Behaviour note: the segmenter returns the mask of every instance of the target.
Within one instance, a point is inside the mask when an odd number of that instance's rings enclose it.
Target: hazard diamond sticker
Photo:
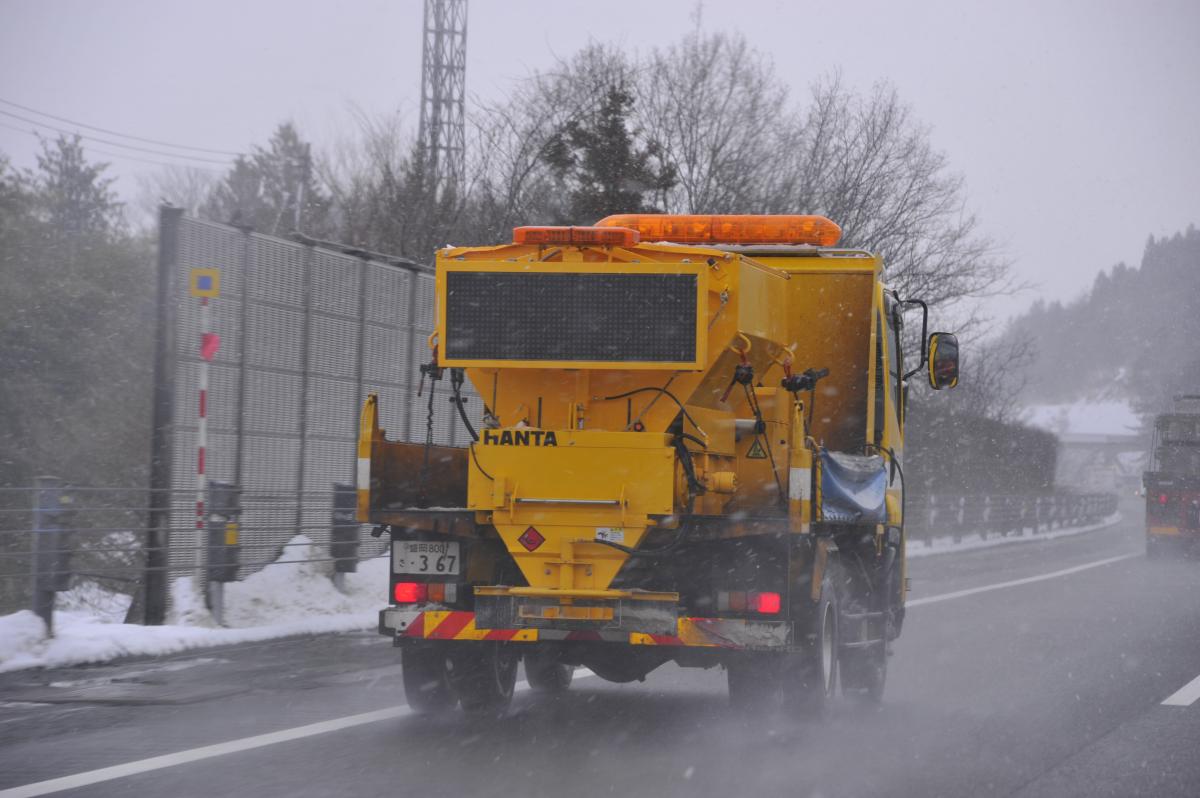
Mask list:
[[[544,536],[533,527],[529,526],[517,539],[520,544],[528,551],[532,552],[543,544],[545,540]]]

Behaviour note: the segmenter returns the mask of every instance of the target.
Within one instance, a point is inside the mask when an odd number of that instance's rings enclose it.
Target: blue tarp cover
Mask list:
[[[822,520],[835,523],[880,524],[886,523],[886,511],[885,498],[887,483],[887,472],[884,459],[878,455],[866,456],[851,455],[823,450],[819,454],[820,480],[820,511]]]

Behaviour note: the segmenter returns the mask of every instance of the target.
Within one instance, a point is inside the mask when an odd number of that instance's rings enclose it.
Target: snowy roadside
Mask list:
[[[124,656],[160,656],[196,648],[253,642],[298,635],[352,631],[375,628],[379,609],[385,604],[389,560],[386,556],[360,562],[356,573],[346,575],[346,593],[339,592],[330,581],[331,563],[302,561],[328,558],[328,552],[315,547],[307,537],[294,537],[278,560],[245,580],[226,585],[226,627],[218,627],[207,610],[191,577],[175,581],[172,592],[173,611],[168,624],[154,627],[122,623],[130,598],[88,584],[59,594],[55,616],[55,637],[47,639],[43,621],[28,610],[0,617],[0,673],[34,667],[56,667],[105,662]]]
[[[255,642],[292,636],[374,629],[378,612],[386,601],[381,588],[387,584],[389,558],[385,556],[361,562],[356,573],[346,575],[345,594],[332,586],[329,562],[302,562],[329,557],[302,535],[292,540],[278,560],[243,581],[226,585],[226,627],[218,627],[205,607],[193,580],[184,577],[173,584],[171,623],[152,627],[122,623],[130,599],[90,584],[59,594],[55,638],[46,639],[43,621],[28,610],[0,617],[0,673],[38,667],[59,667],[106,662],[125,656],[162,656],[197,648]],[[950,537],[934,539],[932,547],[920,542],[908,550],[908,557],[926,557],[1078,535],[1117,524],[1121,519],[1119,512],[1096,524],[1031,535],[1001,537],[996,533],[983,540],[972,533],[956,544]]]
[[[1079,527],[1069,527],[1041,533],[1017,535],[1013,533],[1003,537],[997,532],[990,532],[986,538],[982,538],[976,533],[965,534],[957,544],[950,536],[934,538],[930,546],[923,541],[910,543],[906,553],[907,558],[915,558],[949,554],[1016,544],[1038,542],[1077,535],[1113,526],[1122,520],[1122,515],[1118,512],[1096,523]]]

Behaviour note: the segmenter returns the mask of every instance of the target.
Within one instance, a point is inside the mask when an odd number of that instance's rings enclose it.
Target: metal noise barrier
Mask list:
[[[245,578],[262,566],[260,553],[282,550],[299,535],[330,551],[339,573],[353,572],[351,551],[368,557],[379,548],[349,516],[330,523],[336,483],[354,482],[359,412],[368,392],[380,394],[381,424],[393,439],[425,440],[426,409],[414,403],[419,363],[428,359],[426,340],[433,327],[434,277],[429,266],[299,236],[289,240],[185,216],[179,209],[162,208],[160,215],[160,279],[159,356],[155,385],[156,413],[150,518],[146,522],[150,554],[161,552],[146,574],[146,622],[162,622],[171,585],[155,573],[192,574],[203,585]],[[211,568],[204,553],[223,539],[211,525],[196,529],[194,492],[197,453],[200,304],[188,290],[195,271],[219,271],[220,296],[210,297],[211,330],[221,341],[208,369],[206,478],[239,487],[242,496],[235,523],[240,556]],[[432,434],[438,445],[464,445],[467,437],[454,418],[449,389],[438,386]],[[465,406],[480,427],[482,403],[474,400]]]

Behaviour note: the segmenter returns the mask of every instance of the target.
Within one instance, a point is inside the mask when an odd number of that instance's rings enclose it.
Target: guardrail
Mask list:
[[[200,545],[195,544],[195,491],[163,491],[161,501],[174,509],[176,539],[157,557],[151,557],[150,512],[146,489],[81,487],[44,476],[32,487],[0,488],[0,615],[31,608],[51,626],[54,595],[85,579],[111,591],[137,596],[149,578],[191,576],[204,591],[206,602],[219,620],[223,583],[240,580],[274,562],[292,546],[310,544],[291,541],[302,534],[325,556],[287,559],[293,563],[329,563],[330,579],[340,588],[345,574],[354,572],[359,561],[385,553],[387,542],[370,537],[370,527],[356,523],[353,512],[354,486],[333,484],[330,490],[272,495],[241,492],[227,483],[210,483]],[[145,608],[136,600],[126,621],[137,623],[145,621]]]
[[[387,541],[369,537],[370,527],[354,521],[354,486],[333,484],[330,490],[274,495],[243,493],[230,483],[210,482],[200,546],[192,528],[173,527],[178,539],[152,557],[148,499],[144,489],[78,487],[45,476],[30,488],[0,488],[0,615],[32,607],[51,627],[55,595],[84,579],[135,597],[150,578],[191,576],[203,590],[208,606],[219,621],[225,583],[242,579],[277,560],[289,546],[306,545],[289,541],[301,533],[329,556],[300,560],[289,557],[289,562],[328,562],[331,580],[341,589],[345,573],[355,572],[358,561],[385,553]],[[961,541],[965,535],[1021,535],[1096,522],[1116,512],[1117,496],[1109,494],[1061,494],[1035,496],[987,495],[919,497],[908,502],[908,538],[931,546],[939,536]],[[157,503],[169,505],[178,524],[196,524],[194,491],[168,491]],[[148,612],[134,604],[127,621],[147,622]]]
[[[959,543],[966,534],[977,534],[981,537],[1035,534],[1057,528],[1082,526],[1098,522],[1116,512],[1118,499],[1115,494],[1086,494],[1062,493],[1036,496],[1006,495],[929,496],[909,502],[906,531],[910,540],[932,545],[935,538],[948,537]]]

